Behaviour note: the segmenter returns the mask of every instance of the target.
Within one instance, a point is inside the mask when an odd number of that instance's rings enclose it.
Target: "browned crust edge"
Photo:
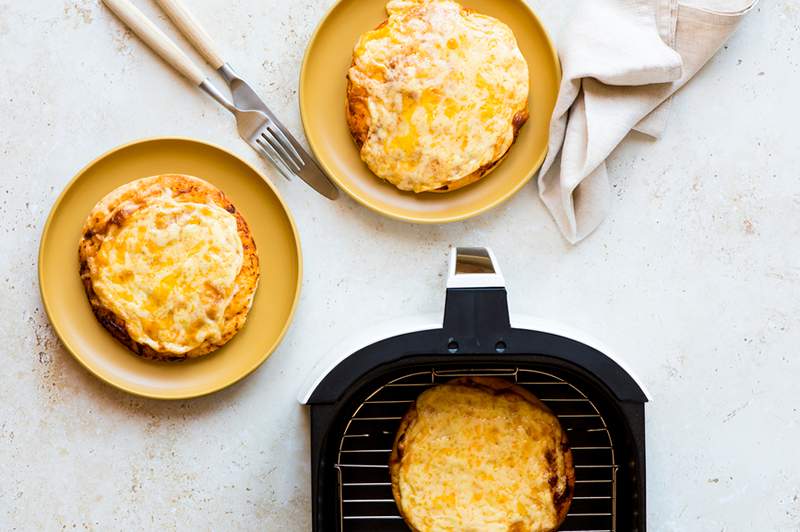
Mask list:
[[[400,467],[405,450],[405,436],[417,420],[416,400],[403,417],[397,432],[391,452],[389,464],[392,492],[399,511],[407,525],[416,532],[420,532],[409,521],[402,507],[402,499],[399,486]],[[496,395],[509,393],[516,394],[537,408],[554,415],[551,410],[534,395],[527,390],[502,378],[472,376],[457,378],[443,385],[458,385],[475,387]],[[556,532],[565,519],[569,511],[574,493],[575,475],[572,453],[567,439],[566,432],[562,429],[561,449],[564,454],[566,479],[566,490],[562,493],[553,492],[553,501],[558,513],[557,526],[551,532]]]
[[[218,349],[230,340],[244,326],[260,277],[259,260],[253,235],[246,221],[223,192],[209,183],[197,177],[179,174],[166,174],[139,179],[117,188],[102,199],[91,211],[82,229],[78,252],[80,275],[83,286],[93,312],[98,321],[119,341],[140,357],[151,360],[170,361],[180,361],[205,355]],[[236,279],[236,285],[245,289],[235,295],[225,311],[225,323],[222,338],[217,342],[206,341],[196,348],[184,354],[162,353],[145,344],[137,342],[130,337],[124,320],[102,304],[93,288],[91,277],[91,262],[98,252],[105,236],[112,226],[121,226],[127,218],[165,188],[169,188],[177,201],[214,204],[236,216],[238,233],[243,245],[243,265]]]
[[[347,82],[346,93],[346,120],[352,137],[360,152],[368,137],[371,124],[371,118],[367,104],[368,94],[365,88],[353,83],[348,70],[346,77]],[[503,162],[516,142],[522,127],[529,119],[528,102],[527,99],[523,110],[517,112],[512,119],[513,139],[507,150],[496,160],[481,167],[474,172],[439,188],[420,192],[445,193],[461,189],[478,181],[489,174]],[[388,19],[377,26],[373,31],[381,29],[389,23]],[[350,67],[355,66],[356,60],[354,52]],[[464,7],[464,12],[471,13],[475,11]],[[379,179],[386,180],[376,175]]]
[[[371,117],[368,108],[367,101],[368,93],[364,87],[357,85],[351,80],[349,68],[346,77],[347,81],[346,96],[346,117],[349,129],[357,146],[360,151],[368,137],[371,123]],[[389,20],[387,18],[372,31],[378,30],[384,27],[388,24]],[[350,68],[354,67],[356,62],[355,51],[351,61]]]
[[[419,531],[412,525],[403,509],[399,483],[400,469],[403,456],[405,452],[405,437],[408,431],[416,421],[417,417],[416,402],[414,402],[406,413],[402,419],[393,445],[389,463],[392,493],[400,514],[409,528],[415,532]]]

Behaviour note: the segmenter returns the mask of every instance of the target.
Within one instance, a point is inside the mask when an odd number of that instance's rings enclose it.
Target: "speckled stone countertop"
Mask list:
[[[260,370],[234,387],[197,401],[161,402],[132,397],[103,384],[83,370],[57,342],[44,314],[37,287],[37,251],[40,232],[53,200],[76,171],[106,149],[137,138],[165,135],[193,136],[221,144],[271,172],[236,135],[232,119],[210,99],[181,80],[117,22],[97,0],[0,0],[0,176],[0,283],[2,290],[0,401],[0,530],[310,530],[308,417],[295,398],[299,383],[330,344],[375,322],[410,314],[441,312],[447,248],[457,244],[490,244],[504,267],[513,311],[566,322],[614,345],[649,387],[654,399],[647,407],[648,516],[653,531],[800,531],[800,236],[800,105],[800,0],[764,0],[720,54],[675,99],[669,131],[658,143],[633,135],[609,160],[615,193],[612,215],[589,240],[574,248],[564,242],[530,185],[508,203],[477,219],[445,226],[415,226],[382,218],[346,198],[330,204],[300,184],[274,179],[297,219],[305,257],[303,293],[294,322],[283,344]],[[301,132],[296,96],[299,66],[307,39],[332,0],[193,0],[192,8],[228,55],[296,134]],[[533,4],[555,36],[576,0],[534,0]],[[136,1],[172,35],[176,34],[149,0]]]

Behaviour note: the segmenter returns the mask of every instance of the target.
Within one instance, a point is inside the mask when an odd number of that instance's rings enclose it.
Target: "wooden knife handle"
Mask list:
[[[157,2],[181,32],[194,47],[214,69],[218,69],[225,63],[221,55],[218,51],[214,42],[199,22],[192,14],[181,0],[157,0]]]
[[[195,85],[199,85],[205,80],[206,76],[192,60],[167,36],[137,8],[128,0],[103,0],[106,6],[110,9],[143,41],[164,60]]]

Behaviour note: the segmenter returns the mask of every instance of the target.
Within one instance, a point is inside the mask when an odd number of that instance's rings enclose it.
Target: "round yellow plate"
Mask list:
[[[345,108],[346,74],[352,60],[353,48],[361,34],[376,27],[387,18],[385,8],[386,0],[340,0],[331,10],[318,28],[307,49],[300,77],[300,110],[308,141],[321,165],[340,187],[362,204],[389,217],[419,223],[444,223],[465,219],[483,212],[508,199],[533,177],[543,161],[547,150],[549,122],[557,97],[561,74],[556,51],[540,21],[523,0],[462,0],[462,4],[481,13],[496,17],[512,28],[529,66],[531,92],[529,104],[530,117],[505,161],[486,177],[476,183],[459,190],[445,194],[403,192],[375,176],[361,160],[346,123]]]
[[[131,393],[154,398],[175,399],[194,397],[217,391],[242,379],[261,365],[276,347],[287,330],[299,295],[302,273],[301,251],[297,232],[290,214],[277,192],[264,176],[247,163],[222,148],[194,140],[177,138],[159,138],[138,141],[112,150],[88,165],[72,180],[55,203],[44,228],[39,252],[39,277],[42,300],[53,327],[65,346],[87,369],[106,382]],[[226,346],[211,355],[187,362],[167,363],[148,361],[138,357],[117,341],[98,323],[91,310],[79,277],[78,246],[81,228],[91,208],[111,190],[134,179],[166,173],[178,173],[196,176],[206,180],[223,190],[245,217],[254,235],[261,262],[261,278],[246,325]]]

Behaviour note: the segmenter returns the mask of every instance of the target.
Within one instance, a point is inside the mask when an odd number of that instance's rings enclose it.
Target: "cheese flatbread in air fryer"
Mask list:
[[[451,0],[390,0],[386,6],[389,18],[376,29],[363,34],[355,46],[352,63],[347,76],[347,121],[362,158],[374,174],[405,191],[449,192],[475,182],[487,174],[501,162],[514,142],[521,127],[528,120],[529,69],[511,29],[499,20],[470,10]]]
[[[498,378],[467,377],[428,389],[420,395],[404,417],[396,438],[390,462],[392,490],[402,516],[413,530],[421,532],[466,531],[497,532],[554,532],[565,519],[571,502],[575,480],[571,452],[565,435],[555,415],[527,390]]]
[[[259,261],[253,236],[243,216],[219,189],[199,178],[183,175],[170,174],[140,179],[117,188],[100,201],[90,213],[84,225],[79,245],[80,274],[89,302],[96,317],[116,338],[137,354],[149,359],[180,360],[208,354],[228,342],[244,325],[259,279]]]

